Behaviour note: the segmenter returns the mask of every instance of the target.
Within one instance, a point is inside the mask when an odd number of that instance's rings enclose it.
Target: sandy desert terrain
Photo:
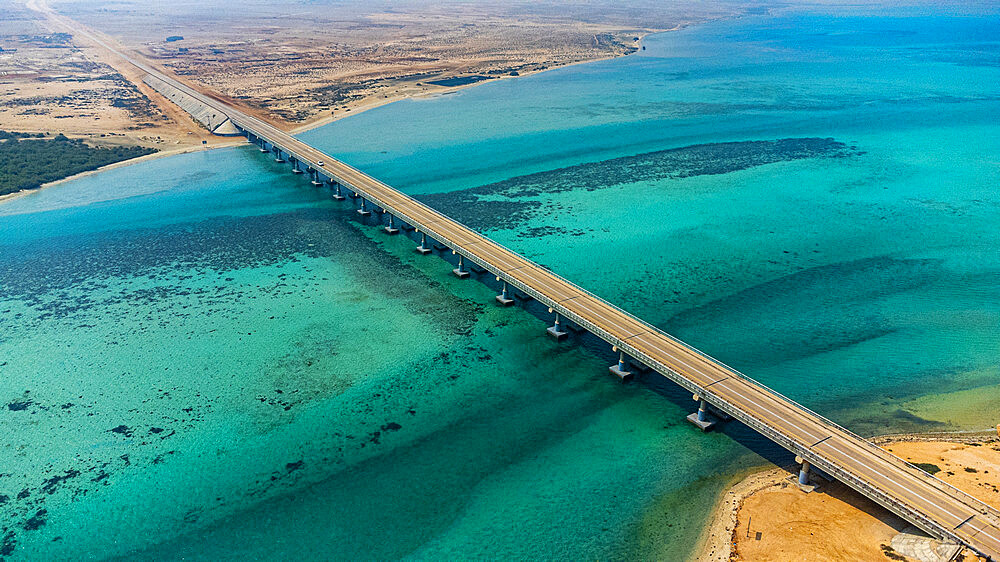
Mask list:
[[[218,1],[153,3],[125,0],[113,4],[113,11],[101,4],[56,0],[50,4],[59,12],[119,39],[123,45],[164,68],[244,105],[261,109],[288,125],[321,120],[404,97],[437,93],[478,81],[525,74],[567,64],[623,55],[640,48],[638,38],[651,31],[675,28],[696,21],[734,14],[733,8],[664,8],[654,2],[640,2],[625,10],[609,2],[581,3],[575,2],[493,3],[471,2],[283,2],[241,1],[237,11]]]
[[[47,18],[42,10],[49,7],[115,40],[125,48],[204,91],[213,92],[290,130],[308,127],[406,97],[439,94],[483,81],[523,75],[573,63],[625,55],[641,48],[640,38],[647,33],[740,13],[740,9],[719,2],[676,9],[645,0],[623,7],[610,1],[489,3],[412,1],[391,3],[354,0],[339,2],[180,0],[170,3],[123,0],[111,3],[70,0],[0,0],[0,129],[20,131],[52,131],[104,141],[137,143],[166,150],[219,142],[140,81],[136,71]]]
[[[701,560],[721,561],[728,560],[776,561],[798,559],[823,560],[934,560],[930,552],[941,545],[938,541],[929,540],[903,520],[839,482],[822,483],[816,491],[806,494],[794,483],[788,470],[778,468],[750,475],[731,489],[723,498],[712,527],[708,532]],[[877,441],[887,450],[912,463],[920,463],[939,478],[993,506],[1000,506],[1000,443],[995,436],[958,439],[913,436]],[[970,562],[979,559],[968,551],[963,551],[956,558]]]
[[[63,133],[70,137],[83,138],[94,144],[119,144],[148,146],[167,152],[226,141],[213,136],[197,125],[185,114],[144,84],[133,68],[110,59],[107,53],[79,41],[22,4],[11,0],[0,0],[0,131]]]

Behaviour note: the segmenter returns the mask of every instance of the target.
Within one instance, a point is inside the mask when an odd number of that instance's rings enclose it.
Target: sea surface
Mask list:
[[[556,344],[545,335],[545,311],[496,307],[490,285],[454,278],[445,259],[415,254],[411,238],[386,236],[343,204],[248,146],[165,158],[100,173],[0,204],[0,560],[429,559],[683,559],[693,554],[720,490],[749,469],[791,458],[735,423],[705,435],[683,421],[695,403],[655,374],[624,386],[606,371],[614,356],[600,343],[578,337]],[[451,95],[394,103],[301,135],[304,139],[402,189],[861,434],[986,428],[1000,421],[1000,19],[997,14],[955,14],[926,9],[865,14],[794,11],[707,24],[645,38],[646,49],[632,56],[480,85]]]

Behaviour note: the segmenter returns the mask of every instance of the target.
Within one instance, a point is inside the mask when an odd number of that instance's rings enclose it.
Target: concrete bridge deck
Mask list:
[[[287,134],[272,125],[195,90],[122,53],[86,29],[74,29],[204,105],[222,112],[250,139],[306,167],[316,181],[320,178],[343,186],[430,237],[529,296],[548,306],[553,313],[581,326],[631,357],[692,392],[717,410],[726,413],[927,532],[941,539],[953,540],[996,562],[1000,562],[1000,511],[947,484],[864,439],[770,389],[572,283],[385,184]]]

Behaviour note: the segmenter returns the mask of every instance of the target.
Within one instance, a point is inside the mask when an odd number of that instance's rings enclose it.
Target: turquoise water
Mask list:
[[[495,308],[490,287],[453,278],[447,261],[416,255],[406,237],[390,237],[249,147],[190,154],[109,171],[0,204],[0,423],[4,460],[0,467],[0,557],[14,559],[134,559],[641,558],[681,559],[689,555],[718,492],[733,475],[781,454],[739,427],[704,436],[683,422],[690,398],[653,378],[623,387],[607,374],[608,351],[593,343],[556,345],[544,335],[545,321],[517,308]],[[647,50],[630,57],[477,86],[449,96],[392,104],[305,134],[305,138],[405,190],[861,433],[987,427],[1000,417],[998,240],[1000,156],[997,125],[1000,41],[996,16],[952,17],[943,14],[863,19],[797,13],[706,25],[646,38]]]

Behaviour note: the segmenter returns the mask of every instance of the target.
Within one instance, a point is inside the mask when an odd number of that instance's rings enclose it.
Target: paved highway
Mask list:
[[[375,204],[473,262],[591,332],[730,415],[935,536],[960,542],[994,561],[1000,562],[1000,511],[951,486],[645,322],[372,177],[300,141],[263,120],[248,115],[222,101],[199,92],[114,48],[106,41],[62,16],[54,16],[84,35],[210,107],[224,113],[244,132],[268,143]]]

